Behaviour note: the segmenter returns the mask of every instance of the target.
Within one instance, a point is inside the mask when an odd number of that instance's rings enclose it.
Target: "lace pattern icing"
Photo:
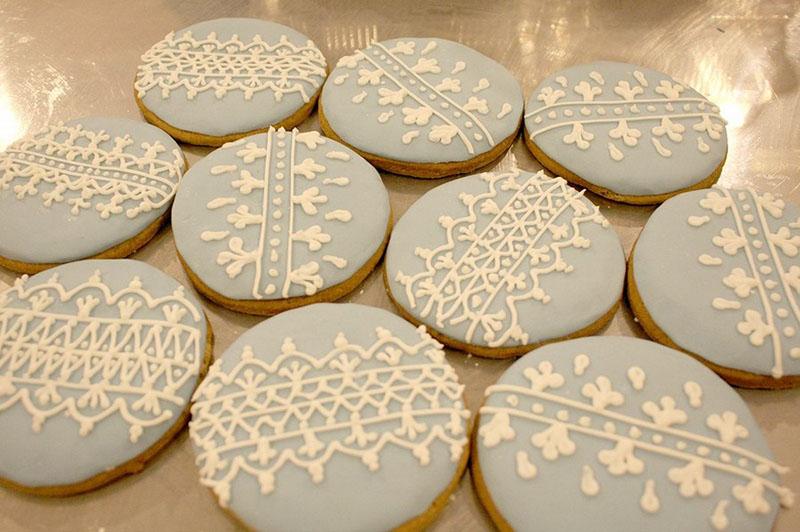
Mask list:
[[[242,474],[256,479],[265,497],[280,487],[275,479],[282,468],[293,467],[306,471],[314,484],[324,481],[328,461],[337,454],[353,458],[371,472],[379,469],[383,452],[390,446],[408,451],[423,467],[431,461],[431,446],[438,442],[447,446],[452,462],[458,461],[467,442],[466,424],[469,414],[462,402],[463,386],[458,383],[454,370],[446,361],[441,346],[419,327],[417,343],[407,344],[386,328],[377,327],[373,344],[364,346],[350,342],[342,332],[333,339],[330,351],[320,355],[303,352],[290,337],[284,339],[278,356],[268,363],[259,355],[257,346],[245,346],[235,363],[226,370],[218,359],[195,394],[189,433],[198,451],[197,461],[202,484],[212,489],[224,507],[230,503],[232,483]]]
[[[119,416],[128,425],[130,441],[136,442],[144,430],[176,418],[185,407],[185,400],[176,393],[187,383],[197,379],[205,347],[198,324],[204,319],[199,309],[185,297],[182,286],[164,297],[153,297],[136,276],[126,288],[114,291],[104,282],[98,270],[84,282],[71,287],[62,284],[57,273],[45,282],[30,284],[26,275],[18,279],[13,286],[0,294],[0,413],[20,404],[30,416],[33,431],[38,433],[50,418],[67,415],[76,425],[81,436],[88,436],[98,423],[111,416]]]
[[[270,91],[277,103],[288,95],[298,94],[304,102],[309,102],[326,76],[326,63],[322,54],[310,40],[303,45],[297,45],[282,34],[276,43],[267,43],[259,34],[248,41],[242,41],[236,34],[226,40],[219,40],[215,31],[196,38],[189,30],[178,35],[172,32],[146,52],[138,69],[135,85],[139,99],[156,89],[164,99],[170,98],[174,92],[181,91],[190,101],[203,92],[212,91],[219,100],[231,93],[241,93],[246,101],[262,91]]]
[[[184,158],[179,149],[168,150],[159,142],[137,144],[129,135],[113,136],[103,131],[89,130],[80,125],[67,125],[58,122],[29,137],[14,143],[0,156],[0,189],[11,190],[17,198],[39,197],[46,208],[62,202],[69,206],[71,215],[82,215],[88,211],[94,211],[103,219],[123,214],[132,219],[144,213],[163,208],[171,202],[182,173]]]
[[[461,215],[442,214],[438,222],[446,234],[443,243],[431,249],[419,247],[413,252],[424,264],[424,269],[417,274],[395,273],[394,281],[402,286],[410,308],[418,309],[421,317],[434,316],[437,325],[468,323],[466,342],[483,341],[490,347],[527,344],[529,336],[520,325],[517,304],[532,300],[546,305],[552,297],[541,287],[541,279],[546,276],[567,274],[575,268],[562,257],[563,249],[586,249],[592,244],[581,232],[586,223],[608,228],[608,223],[597,207],[582,198],[583,194],[572,188],[561,178],[551,178],[540,172],[520,179],[520,171],[507,173],[485,173],[480,176],[487,186],[480,194],[462,193],[459,198],[466,209]],[[514,191],[506,203],[495,202],[500,192]],[[475,229],[482,222],[483,230]]]

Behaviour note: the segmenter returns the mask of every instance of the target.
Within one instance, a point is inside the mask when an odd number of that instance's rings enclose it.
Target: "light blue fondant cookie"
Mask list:
[[[251,136],[220,148],[198,163],[187,174],[174,204],[172,225],[178,250],[194,281],[205,295],[236,310],[255,313],[273,313],[291,306],[340,297],[366,277],[379,259],[386,240],[390,216],[388,195],[376,170],[351,150],[317,133],[269,129],[268,133]]]
[[[268,21],[243,18],[224,18],[202,22],[169,34],[144,54],[136,75],[135,86],[137,100],[147,119],[163,127],[175,137],[188,142],[217,145],[227,140],[275,125],[290,127],[299,123],[310,113],[326,76],[326,62],[324,56],[308,37],[288,27]]]
[[[190,431],[202,484],[212,489],[222,506],[255,530],[373,531],[391,530],[407,523],[409,531],[423,528],[445,504],[466,463],[468,413],[462,401],[463,388],[439,344],[424,332],[385,310],[353,304],[317,304],[279,314],[246,332],[216,361],[195,394]]]
[[[145,263],[129,260],[86,260],[63,265],[31,277],[22,277],[0,295],[0,433],[4,434],[0,454],[0,482],[38,494],[63,495],[89,490],[124,474],[139,471],[146,460],[167,443],[188,417],[190,398],[211,355],[211,334],[199,303],[178,282]]]
[[[592,337],[553,344],[537,349],[516,362],[487,390],[476,433],[473,467],[481,499],[498,525],[522,532],[609,530],[621,532],[692,530],[697,531],[733,530],[770,531],[780,505],[790,506],[794,493],[780,485],[780,476],[788,470],[776,463],[751,413],[736,392],[691,357],[649,341],[622,337]]]
[[[629,64],[603,61],[564,69],[548,77],[534,90],[526,104],[525,115],[526,141],[543,164],[558,174],[566,170],[567,175],[593,191],[612,199],[637,203],[656,203],[684,189],[700,186],[715,180],[727,153],[727,136],[719,108],[693,89],[660,72]]]
[[[501,65],[477,52],[458,43],[436,38],[403,38],[374,43],[368,47],[340,60],[325,86],[321,98],[321,107],[324,115],[323,126],[363,153],[377,165],[393,171],[426,177],[434,177],[471,170],[476,160],[487,163],[509,145],[519,126],[523,105],[521,90],[513,76]],[[436,169],[441,163],[451,163],[454,168]]]
[[[774,388],[792,386],[800,383],[800,245],[800,208],[770,193],[714,187],[710,190],[685,193],[671,199],[655,211],[640,235],[633,254],[632,303],[648,333],[659,341],[671,343],[712,363],[724,378],[737,385]]]
[[[121,118],[87,117],[53,125],[14,143],[0,155],[0,263],[17,270],[31,273],[52,265],[98,255],[119,257],[132,253],[156,232],[160,218],[167,212],[184,169],[184,157],[176,143],[164,132],[148,124]]]
[[[424,323],[447,344],[492,358],[526,353],[533,345],[574,334],[591,334],[610,320],[622,293],[625,268],[624,256],[618,237],[595,205],[561,179],[517,170],[507,173],[487,173],[461,178],[431,190],[410,207],[395,228],[388,247],[386,261],[386,280],[391,298],[412,321]]]

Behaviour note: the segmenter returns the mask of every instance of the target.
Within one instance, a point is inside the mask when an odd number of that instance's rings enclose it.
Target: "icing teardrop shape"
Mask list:
[[[655,492],[655,481],[651,479],[646,481],[644,491],[642,496],[640,499],[640,506],[645,512],[652,513],[656,513],[660,508],[660,501]]]
[[[600,487],[595,477],[593,469],[588,465],[584,465],[582,471],[582,476],[580,486],[583,493],[588,496],[593,497],[599,493]]]

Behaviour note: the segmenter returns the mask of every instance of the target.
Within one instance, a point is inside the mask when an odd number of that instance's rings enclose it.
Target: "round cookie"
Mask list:
[[[388,237],[391,219],[388,195],[376,170],[353,151],[315,132],[271,130],[266,133],[252,136],[224,146],[197,163],[185,177],[173,208],[173,228],[178,253],[191,279],[201,293],[218,303],[236,311],[267,315],[306,304],[337,299],[352,291],[370,272],[381,258]]]
[[[59,122],[12,144],[0,157],[0,266],[24,273],[35,273],[58,264],[85,258],[119,258],[132,254],[154,236],[168,215],[168,210],[185,167],[184,156],[176,143],[164,132],[148,124],[123,118],[87,117],[63,123]]]
[[[438,343],[422,327],[416,328],[385,310],[354,304],[317,304],[274,316],[246,332],[212,365],[208,376],[195,393],[190,431],[202,484],[212,489],[222,507],[253,530],[421,530],[434,519],[456,487],[467,462],[469,413],[462,402],[463,386]]]
[[[385,265],[385,280],[390,296],[403,315],[412,322],[425,324],[438,339],[453,347],[487,357],[505,357],[523,354],[535,346],[562,338],[591,334],[599,330],[612,318],[622,294],[626,261],[618,237],[597,207],[561,179],[517,170],[506,173],[486,173],[464,177],[433,189],[413,204],[398,222],[389,243]]]
[[[628,283],[631,306],[645,330],[651,337],[667,345],[681,349],[699,358],[732,384],[745,387],[782,388],[800,385],[800,310],[797,305],[800,295],[800,209],[770,193],[759,193],[751,189],[732,190],[716,186],[712,190],[694,191],[680,195],[666,202],[654,212],[642,232],[632,254]]]
[[[288,128],[299,124],[311,113],[326,76],[326,61],[321,52],[308,37],[288,27],[264,20],[241,18],[224,18],[201,22],[169,34],[142,56],[134,84],[137,102],[145,118],[177,139],[188,143],[216,146],[266,129],[271,126]]]
[[[473,447],[472,470],[479,496],[500,530],[561,531],[608,530],[620,531],[729,530],[770,531],[780,505],[790,506],[795,495],[779,481],[786,468],[776,464],[755,420],[738,394],[704,366],[679,352],[645,340],[622,337],[592,337],[552,344],[531,352],[513,364],[494,385],[487,388],[485,402],[481,409]]]
[[[374,43],[368,47],[340,60],[323,89],[320,103],[320,124],[325,134],[349,145],[377,167],[394,173],[431,178],[469,172],[498,158],[513,142],[520,124],[523,106],[521,89],[511,74],[499,63],[461,44],[437,38],[403,38]]]
[[[135,473],[182,429],[189,415],[190,398],[211,359],[212,334],[199,302],[175,280],[147,264],[131,260],[88,260],[70,263],[33,276],[19,278],[12,287],[0,293],[0,433],[4,434],[0,454],[0,483],[33,494],[62,496],[90,490],[125,474]]]
[[[724,120],[719,113],[719,108],[693,89],[662,73],[630,64],[602,61],[595,63],[569,67],[546,78],[534,91],[527,102],[525,112],[525,140],[534,156],[549,170],[612,200],[636,204],[657,204],[682,191],[708,187],[718,178],[727,154],[727,139]]]

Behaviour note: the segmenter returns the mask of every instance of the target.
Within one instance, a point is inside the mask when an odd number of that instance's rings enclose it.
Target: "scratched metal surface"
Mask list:
[[[51,121],[89,115],[115,115],[139,118],[131,87],[140,54],[170,31],[201,20],[226,16],[244,16],[270,19],[294,27],[313,38],[331,63],[370,40],[407,36],[435,36],[460,41],[502,62],[517,76],[527,96],[541,78],[567,65],[599,59],[619,60],[649,66],[687,82],[718,104],[728,122],[729,155],[720,180],[726,184],[753,184],[761,190],[778,191],[800,203],[800,3],[784,1],[695,2],[582,2],[576,1],[376,2],[365,0],[329,3],[295,0],[169,2],[165,0],[53,2],[6,0],[0,3],[0,150],[22,135]],[[235,527],[198,482],[188,438],[185,431],[141,473],[85,495],[61,499],[34,498],[0,490],[0,530],[227,530]],[[793,467],[785,482],[800,493],[800,390],[775,392],[742,391],[780,462]],[[491,529],[491,524],[477,500],[468,475],[432,529],[470,531]],[[448,357],[466,384],[469,408],[478,408],[485,387],[494,382],[511,361],[489,361],[450,350]],[[628,251],[652,209],[613,204],[590,195],[614,225]],[[217,339],[215,353],[220,354],[242,332],[261,319],[230,312],[204,300]],[[172,235],[168,227],[134,257],[156,265],[188,285],[188,281],[176,260]],[[383,173],[395,216],[399,217],[418,196],[444,181],[421,181]],[[377,270],[347,300],[391,309]],[[520,139],[495,167],[540,169]],[[626,306],[615,317],[603,334],[644,336]],[[777,531],[800,530],[800,510],[781,511]],[[209,149],[184,146],[190,165],[205,155]],[[300,129],[318,129],[317,116],[312,116]],[[13,274],[0,269],[0,281],[12,282]]]

